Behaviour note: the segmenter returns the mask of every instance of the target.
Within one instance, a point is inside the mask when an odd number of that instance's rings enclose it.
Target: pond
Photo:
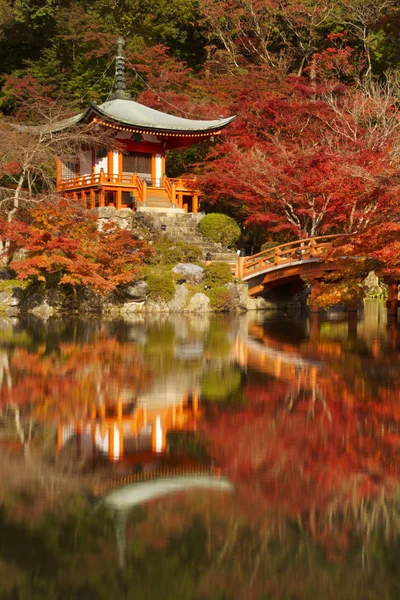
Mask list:
[[[239,316],[163,317],[138,321],[0,319],[0,599],[132,599],[155,600],[378,599],[400,598],[400,347],[398,323],[387,320],[384,304],[370,300],[359,313],[332,312],[316,315],[258,312]]]

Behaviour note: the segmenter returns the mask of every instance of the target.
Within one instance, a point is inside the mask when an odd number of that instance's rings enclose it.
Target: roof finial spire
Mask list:
[[[113,95],[113,99],[130,99],[130,94],[126,91],[125,74],[125,57],[124,52],[125,40],[121,35],[118,39],[117,44],[118,49],[115,64],[115,92]]]

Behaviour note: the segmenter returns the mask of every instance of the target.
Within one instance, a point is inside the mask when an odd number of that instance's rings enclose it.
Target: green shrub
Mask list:
[[[24,281],[20,280],[13,279],[11,280],[1,280],[0,283],[0,292],[11,290],[15,288],[25,289],[29,285],[29,281],[25,280]]]
[[[213,310],[219,312],[229,311],[233,309],[233,305],[231,295],[226,287],[220,286],[222,287],[215,287],[206,291],[206,295],[210,298],[210,305]]]
[[[241,235],[241,229],[234,219],[224,214],[216,213],[212,213],[205,216],[200,222],[199,226],[201,234],[206,238],[214,242],[218,242],[227,247],[234,247]]]
[[[153,269],[148,269],[145,278],[145,280],[149,287],[149,296],[151,299],[156,301],[161,300],[168,302],[175,296],[175,285],[170,271],[161,269],[158,272]]]
[[[151,262],[154,264],[169,265],[175,265],[179,263],[196,263],[202,260],[202,250],[198,246],[183,242],[173,242],[167,238],[164,237],[157,242],[154,246],[155,252],[151,258]]]
[[[222,286],[233,281],[233,278],[229,264],[225,262],[215,262],[205,266],[203,280],[204,284],[208,285],[212,287],[217,286]]]

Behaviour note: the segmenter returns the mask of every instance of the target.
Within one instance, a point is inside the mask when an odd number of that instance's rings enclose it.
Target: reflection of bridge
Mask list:
[[[269,289],[297,281],[304,276],[311,285],[310,306],[316,305],[314,301],[319,292],[318,282],[326,272],[338,269],[338,264],[327,260],[327,251],[332,247],[335,240],[345,236],[338,234],[310,238],[299,240],[271,248],[249,257],[239,257],[235,274],[248,284],[250,296],[260,295],[265,289]],[[398,282],[386,280],[388,287],[388,299],[387,306],[390,315],[397,316],[398,300]]]

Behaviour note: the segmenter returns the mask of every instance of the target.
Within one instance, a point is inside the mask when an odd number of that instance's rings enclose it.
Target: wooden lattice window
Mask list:
[[[151,154],[138,152],[128,152],[123,155],[123,173],[136,173],[140,175],[151,176]]]
[[[78,173],[78,165],[77,161],[69,161],[63,160],[61,164],[61,180],[63,181],[77,177]]]

